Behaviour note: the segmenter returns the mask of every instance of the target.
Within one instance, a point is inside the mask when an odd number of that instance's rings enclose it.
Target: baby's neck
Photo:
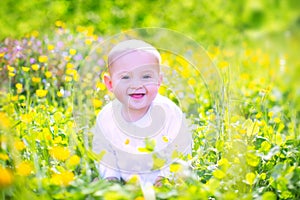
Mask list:
[[[149,108],[149,107],[144,109],[140,109],[138,110],[126,108],[122,107],[122,108],[121,112],[124,119],[128,122],[133,122],[137,121],[143,117],[147,112]]]

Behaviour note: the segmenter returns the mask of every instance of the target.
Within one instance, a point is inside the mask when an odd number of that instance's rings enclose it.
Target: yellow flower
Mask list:
[[[72,69],[67,69],[66,72],[67,75],[74,75],[78,72],[76,70]]]
[[[96,87],[100,90],[102,91],[106,89],[106,88],[105,84],[101,82],[97,82]]]
[[[53,174],[51,178],[51,183],[55,185],[66,186],[70,184],[74,179],[74,174],[71,172],[65,171],[67,172],[63,172],[60,174]]]
[[[31,69],[28,67],[22,67],[22,70],[25,72],[27,72]]]
[[[91,45],[92,44],[92,40],[90,39],[86,39],[85,42],[86,45]]]
[[[168,137],[164,136],[162,138],[164,142],[168,142],[169,141]]]
[[[46,71],[45,74],[46,78],[48,78],[52,77],[52,72],[48,71]]]
[[[41,82],[41,78],[39,77],[32,77],[32,81],[35,83],[40,83]]]
[[[75,55],[77,51],[74,49],[70,49],[69,51],[70,55]]]
[[[249,74],[243,73],[240,75],[240,78],[243,80],[248,80],[250,78]]]
[[[66,76],[65,79],[66,82],[70,82],[74,79],[70,76]]]
[[[58,97],[62,97],[63,95],[63,93],[59,91],[58,90],[57,95]]]
[[[253,172],[249,172],[251,173],[247,173],[246,176],[246,180],[247,184],[252,185],[254,184],[256,176]]]
[[[50,44],[49,43],[47,47],[49,51],[53,50],[55,48],[54,45]]]
[[[216,171],[212,171],[214,172],[212,173],[215,178],[219,179],[223,179],[226,175],[222,170],[218,169],[214,170]]]
[[[74,72],[76,72],[73,77],[75,79],[73,80],[77,82],[79,79],[79,74],[78,76],[77,71]]]
[[[58,144],[62,143],[62,137],[60,136],[56,137],[55,136],[53,143]]]
[[[44,55],[41,55],[41,57],[40,55],[38,59],[40,63],[46,63],[48,61],[48,57]]]
[[[64,60],[68,62],[68,60],[69,62],[71,58],[69,56],[65,56],[64,59]]]
[[[3,188],[8,186],[12,184],[13,180],[13,175],[9,169],[5,168],[4,169],[1,165],[0,167],[0,175],[1,173],[0,180],[0,188]]]
[[[4,153],[0,153],[0,160],[6,161],[9,160],[9,156],[8,155]]]
[[[274,114],[271,110],[268,114],[269,117],[271,118]]]
[[[170,172],[173,172],[174,173],[179,171],[182,170],[182,166],[181,165],[177,163],[174,163],[170,165]]]
[[[47,90],[39,89],[37,90],[36,91],[36,95],[41,98],[45,97],[47,95],[48,91]]]
[[[262,112],[260,112],[256,114],[256,118],[259,119],[262,117]]]
[[[53,147],[50,151],[50,155],[54,158],[61,161],[64,161],[68,159],[70,155],[70,151],[67,148],[59,146],[57,146]]]
[[[22,162],[16,166],[16,170],[17,174],[22,176],[26,176],[30,175],[33,171],[33,167],[31,163],[27,161],[24,161]]]
[[[72,155],[68,161],[68,164],[72,166],[75,166],[79,164],[80,162],[80,157],[77,155],[73,155],[73,157]]]
[[[76,31],[81,32],[85,31],[85,28],[82,26],[77,26],[76,29]]]
[[[26,114],[22,114],[20,117],[22,122],[27,123],[31,123],[33,120],[33,115],[28,113]]]
[[[124,143],[126,144],[124,145],[128,145],[130,142],[131,141],[127,138]]]
[[[188,81],[188,84],[192,86],[196,84],[196,82],[194,78],[190,78]]]
[[[74,64],[70,63],[67,63],[66,68],[68,69],[70,69],[74,68]]]
[[[16,76],[15,75],[15,73],[13,73],[9,72],[9,76],[12,77]]]
[[[32,31],[31,35],[34,37],[38,37],[39,36],[39,32],[35,30],[36,31]]]
[[[18,141],[14,142],[14,145],[17,150],[20,151],[24,150],[26,147],[23,141]]]
[[[134,199],[136,200],[145,200],[145,198],[141,196],[139,196]]]
[[[220,69],[223,69],[228,67],[229,65],[229,63],[225,61],[221,61],[218,65]]]
[[[0,53],[0,58],[4,57],[5,53],[3,52]]]
[[[16,86],[16,88],[21,90],[23,87],[24,86],[20,83],[17,83]]]
[[[65,23],[59,20],[58,19],[55,23],[56,26],[59,27],[64,28],[65,27]]]
[[[103,104],[103,102],[102,101],[97,99],[93,99],[93,104],[95,108],[98,108],[102,106]]]
[[[31,68],[35,71],[37,71],[39,69],[39,65],[38,64],[35,64],[31,65]]]
[[[275,123],[280,123],[281,121],[279,117],[275,117],[274,120]]]
[[[11,97],[12,102],[13,101],[17,101],[18,99],[18,95],[15,95]]]
[[[7,65],[7,68],[9,72],[14,72],[15,70],[15,68],[10,66],[11,65]]]
[[[263,119],[262,121],[259,121],[258,123],[259,127],[260,125],[261,127],[266,125],[266,123]]]
[[[25,100],[27,98],[23,95],[20,95],[19,99],[21,100]]]
[[[11,123],[6,113],[2,112],[0,112],[0,127],[7,128],[11,127],[10,126],[10,122]]]

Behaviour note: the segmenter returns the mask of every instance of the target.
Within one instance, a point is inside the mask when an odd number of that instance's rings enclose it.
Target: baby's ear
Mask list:
[[[159,84],[160,86],[163,80],[163,74],[161,72],[159,75]]]
[[[108,90],[112,92],[113,88],[112,87],[112,82],[111,78],[109,74],[105,73],[103,77],[104,82]]]

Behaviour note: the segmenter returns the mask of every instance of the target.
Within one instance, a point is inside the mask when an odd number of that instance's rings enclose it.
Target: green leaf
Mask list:
[[[277,199],[276,195],[272,192],[265,192],[262,196],[262,200],[276,200]]]

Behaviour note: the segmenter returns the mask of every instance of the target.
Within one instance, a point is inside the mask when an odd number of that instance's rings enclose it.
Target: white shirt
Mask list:
[[[179,107],[169,99],[160,95],[157,95],[146,114],[142,118],[135,122],[129,122],[125,121],[121,114],[121,103],[116,99],[105,106],[98,115],[97,117],[93,141],[93,151],[97,153],[104,153],[99,166],[100,174],[103,178],[112,177],[123,178],[126,182],[133,175],[138,175],[141,184],[149,183],[153,183],[158,176],[168,177],[170,174],[169,165],[177,159],[179,154],[183,155],[190,153],[192,140],[191,135],[185,123],[185,119]]]

